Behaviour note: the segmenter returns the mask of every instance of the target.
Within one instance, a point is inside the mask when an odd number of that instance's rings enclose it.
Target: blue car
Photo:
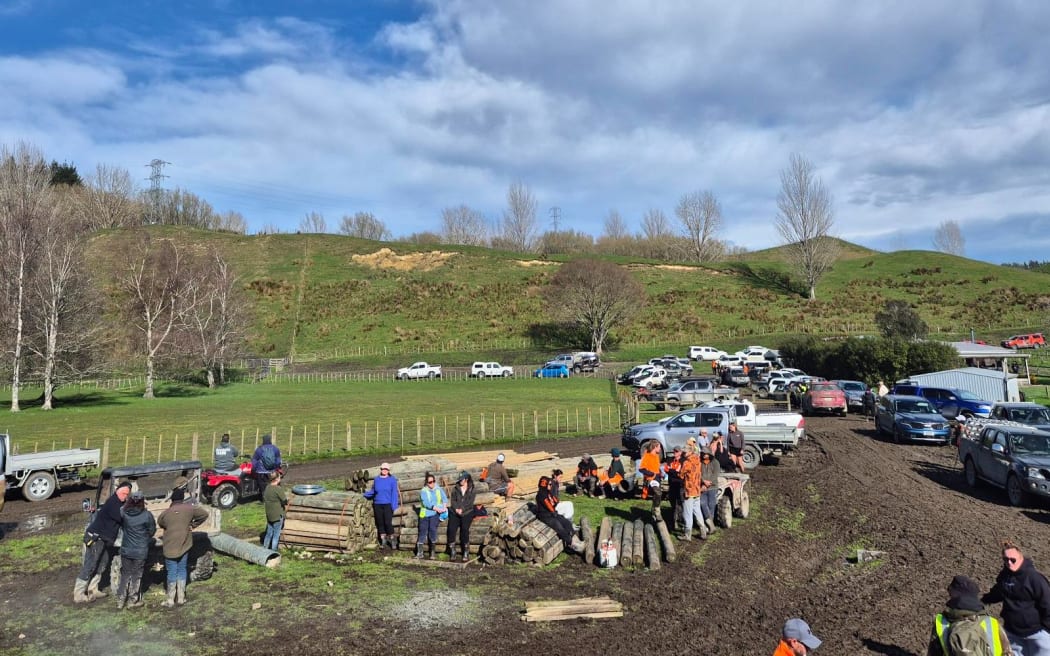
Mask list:
[[[992,403],[986,400],[981,399],[973,393],[966,390],[921,385],[911,381],[901,383],[897,383],[892,390],[892,394],[921,396],[931,403],[937,411],[947,418],[953,419],[959,416],[989,418],[991,410]]]
[[[545,378],[567,378],[571,374],[569,369],[564,363],[548,363],[541,368],[534,371],[534,377]]]
[[[934,407],[929,401],[921,396],[890,394],[880,398],[875,412],[875,426],[877,434],[891,434],[896,444],[908,441],[947,444],[951,443],[951,425]]]

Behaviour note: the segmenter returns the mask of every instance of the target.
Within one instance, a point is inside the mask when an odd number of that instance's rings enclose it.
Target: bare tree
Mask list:
[[[627,323],[645,306],[647,299],[645,289],[626,269],[607,261],[588,259],[578,259],[563,265],[552,279],[546,295],[555,319],[569,321],[588,331],[590,335],[592,350],[601,353],[610,331]]]
[[[302,233],[327,233],[327,224],[323,214],[313,211],[307,214],[301,219],[297,230]]]
[[[832,266],[839,252],[839,245],[830,235],[834,220],[831,196],[821,180],[814,173],[812,164],[802,156],[793,153],[788,167],[781,171],[781,189],[777,198],[778,212],[774,223],[787,248],[789,258],[809,288],[809,299],[816,299],[815,287],[818,281]]]
[[[228,211],[222,214],[216,214],[210,227],[211,230],[230,232],[240,234],[246,234],[248,228],[246,219],[241,213],[234,211]]]
[[[146,233],[127,243],[125,253],[121,254],[122,269],[118,274],[117,283],[126,296],[125,311],[127,322],[140,336],[145,359],[146,379],[144,398],[154,399],[155,362],[178,324],[179,316],[187,311],[184,296],[186,289],[186,278],[183,269],[183,254],[171,240],[154,240]]]
[[[57,211],[56,197],[50,185],[51,172],[41,152],[35,147],[23,142],[18,144],[13,151],[4,146],[0,148],[0,264],[2,268],[4,299],[7,307],[4,318],[9,322],[10,337],[5,340],[5,347],[11,355],[11,412],[20,411],[19,395],[26,338],[26,325],[29,289],[36,265],[40,241],[36,223],[50,220]]]
[[[621,240],[629,236],[629,231],[626,222],[617,210],[611,209],[605,219],[603,227],[603,237],[613,240]]]
[[[75,208],[83,223],[93,229],[100,229],[118,227],[129,227],[141,224],[145,211],[131,176],[126,169],[103,164],[99,164],[92,175],[88,177],[87,183],[81,195],[83,201]]]
[[[671,224],[663,210],[653,208],[646,211],[642,220],[642,234],[645,244],[646,255],[658,259],[668,260],[673,258],[677,248],[677,239]]]
[[[261,235],[272,235],[283,234],[284,230],[277,224],[272,222],[268,222],[259,229],[256,234]]]
[[[225,365],[244,332],[246,325],[246,318],[241,310],[245,303],[239,296],[238,279],[228,262],[218,253],[214,251],[192,265],[192,272],[187,276],[183,299],[178,312],[180,328],[189,342],[188,349],[195,353],[195,359],[204,371],[209,388],[215,388],[218,381],[225,384]]]
[[[945,253],[959,256],[963,256],[965,252],[965,240],[958,222],[954,220],[947,220],[940,223],[933,236],[933,244],[936,250]]]
[[[577,255],[591,253],[595,244],[591,235],[573,230],[549,231],[543,233],[537,241],[540,253],[545,256],[557,254],[570,255]]]
[[[512,245],[514,249],[523,252],[532,250],[535,240],[537,228],[537,218],[536,214],[537,202],[531,190],[521,182],[514,182],[508,190],[507,197],[508,208],[504,211],[501,223],[501,236],[504,241]]]
[[[723,250],[716,236],[721,228],[723,219],[719,202],[712,192],[707,190],[692,192],[681,197],[675,211],[676,215],[681,222],[690,245],[690,249],[697,262],[704,262],[715,259],[715,255]]]
[[[389,240],[390,232],[382,221],[369,212],[357,212],[353,216],[343,215],[339,230],[341,234],[353,237],[378,241]]]
[[[489,232],[487,220],[482,213],[463,204],[458,206],[445,208],[442,212],[442,237],[445,243],[478,246],[485,246],[488,242]]]

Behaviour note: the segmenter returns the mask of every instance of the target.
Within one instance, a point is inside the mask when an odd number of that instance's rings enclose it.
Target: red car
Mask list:
[[[1041,333],[1033,333],[1031,334],[1023,334],[1015,335],[1001,342],[1002,347],[1018,349],[1027,348],[1043,348],[1046,344],[1045,336]]]
[[[812,383],[802,399],[802,415],[809,415],[818,412],[836,413],[843,417],[847,414],[848,404],[846,393],[837,384],[824,382],[825,383]]]

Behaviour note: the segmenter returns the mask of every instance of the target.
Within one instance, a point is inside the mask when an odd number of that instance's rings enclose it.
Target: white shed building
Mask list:
[[[956,369],[909,376],[907,380],[915,381],[921,385],[934,387],[955,388],[972,392],[982,399],[989,401],[1020,401],[1018,382],[1018,376],[998,370],[973,367]]]

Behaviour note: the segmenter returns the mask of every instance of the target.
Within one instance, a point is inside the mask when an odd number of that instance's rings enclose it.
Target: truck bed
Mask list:
[[[59,468],[69,468],[92,467],[97,466],[100,461],[101,453],[99,449],[76,448],[64,450],[43,452],[21,455],[12,455],[8,457],[4,474],[10,474],[28,470],[32,471]]]
[[[740,426],[740,431],[744,434],[746,442],[754,443],[765,448],[792,448],[798,445],[801,431],[785,425],[774,426]]]

